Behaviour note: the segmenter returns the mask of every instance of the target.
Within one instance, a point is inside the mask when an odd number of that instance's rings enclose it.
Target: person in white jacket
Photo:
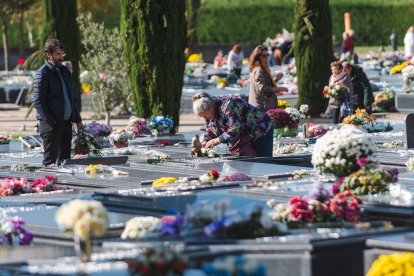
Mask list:
[[[406,60],[410,60],[413,56],[414,58],[414,26],[411,26],[408,30],[405,36],[404,40],[405,52],[405,56]]]
[[[238,78],[240,78],[241,74],[243,58],[243,53],[241,49],[240,45],[234,45],[231,51],[229,52],[227,62],[229,74],[233,74]]]

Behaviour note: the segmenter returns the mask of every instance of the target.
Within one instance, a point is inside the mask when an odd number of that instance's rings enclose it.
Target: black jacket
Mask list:
[[[359,66],[351,65],[352,67],[351,80],[352,80],[354,95],[356,95],[356,100],[357,102],[353,104],[359,107],[366,107],[370,105],[374,102],[374,98],[371,86],[369,81],[366,75],[363,71]]]
[[[64,99],[62,83],[58,73],[54,66],[46,62],[36,73],[33,82],[34,89],[33,92],[33,99],[34,105],[37,111],[37,120],[48,122],[49,124],[62,123],[64,119]],[[78,123],[82,121],[76,102],[76,96],[75,89],[71,74],[69,70],[65,66],[61,66],[60,69],[63,78],[67,88],[72,109],[71,122]]]

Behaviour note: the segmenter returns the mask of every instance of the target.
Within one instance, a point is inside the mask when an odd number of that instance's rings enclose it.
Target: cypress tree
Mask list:
[[[155,0],[121,0],[121,30],[123,38],[124,51],[128,66],[127,70],[130,79],[137,116],[142,117],[149,117],[153,115],[164,115],[170,117],[174,122],[174,131],[179,124],[179,114],[183,82],[183,76],[185,63],[184,50],[186,43],[185,1]]]
[[[329,6],[329,0],[320,0],[316,1],[310,0],[297,0],[295,10],[295,44],[294,48],[295,62],[297,69],[299,96],[297,105],[308,104],[311,115],[319,115],[325,110],[327,102],[323,97],[322,92],[324,86],[328,84],[330,73],[330,64],[333,60],[332,31],[332,23],[331,14]]]
[[[78,105],[81,109],[81,93],[79,75],[79,62],[81,53],[80,42],[80,36],[79,27],[77,21],[77,0],[67,0],[63,1],[59,0],[44,0],[44,18],[42,35],[40,47],[40,54],[39,59],[40,65],[44,63],[43,50],[45,42],[49,39],[56,38],[62,41],[65,47],[66,56],[65,59],[71,61],[73,68],[73,78],[77,96]]]

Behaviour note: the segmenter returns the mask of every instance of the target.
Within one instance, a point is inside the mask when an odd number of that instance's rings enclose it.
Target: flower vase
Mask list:
[[[5,153],[9,152],[9,148],[10,144],[0,144],[0,153]]]
[[[75,235],[74,237],[75,247],[75,251],[80,262],[82,263],[86,263],[91,261],[91,250],[92,252],[91,240],[89,236],[88,237],[84,239],[80,237]]]

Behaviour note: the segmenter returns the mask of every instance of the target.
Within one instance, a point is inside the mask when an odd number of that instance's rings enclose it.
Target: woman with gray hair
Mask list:
[[[272,156],[273,148],[273,126],[270,117],[263,111],[251,105],[246,101],[236,97],[223,96],[213,97],[203,91],[192,97],[193,109],[195,114],[205,119],[205,132],[202,146],[206,148],[211,148],[221,143],[225,143],[229,144],[230,152],[243,156],[260,156],[267,157]]]

